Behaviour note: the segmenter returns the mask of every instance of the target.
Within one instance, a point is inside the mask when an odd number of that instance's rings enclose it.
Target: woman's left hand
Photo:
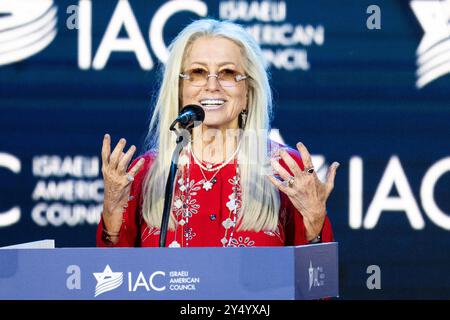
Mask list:
[[[334,162],[328,169],[325,183],[322,183],[318,178],[313,166],[310,154],[307,149],[302,143],[297,143],[297,149],[299,150],[304,166],[304,170],[302,170],[295,160],[289,154],[285,149],[280,149],[280,155],[292,173],[292,175],[280,165],[278,161],[271,159],[272,166],[284,181],[279,180],[273,176],[268,176],[271,182],[280,190],[287,195],[297,210],[302,214],[306,230],[306,236],[308,241],[312,240],[320,234],[326,217],[326,202],[330,194],[334,187],[334,181],[339,162]]]

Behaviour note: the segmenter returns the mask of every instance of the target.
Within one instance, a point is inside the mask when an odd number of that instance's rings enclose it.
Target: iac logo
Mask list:
[[[101,272],[94,272],[93,274],[97,281],[94,298],[102,294],[113,290],[119,288],[123,284],[124,276],[124,272],[113,272],[110,266],[106,265],[105,269]],[[158,276],[163,278],[167,275],[162,271],[156,271],[151,274],[147,279],[141,270],[135,279],[132,272],[128,272],[128,292],[134,292],[138,291],[141,287],[147,292],[151,290],[159,292],[160,291],[165,291],[167,286],[162,286],[160,287],[156,286],[155,278]]]
[[[103,272],[93,273],[93,274],[97,281],[97,284],[95,290],[95,297],[101,294],[106,292],[111,291],[121,286],[123,282],[123,272],[113,272],[109,265],[107,265]]]
[[[154,14],[149,26],[148,32],[142,33],[131,5],[127,0],[119,0],[100,43],[99,47],[95,50],[92,43],[93,25],[93,0],[80,0],[76,11],[78,30],[78,64],[80,69],[87,70],[89,69],[100,70],[104,69],[113,52],[127,52],[134,53],[141,68],[145,70],[149,70],[153,69],[154,64],[147,46],[145,38],[148,38],[152,51],[159,60],[164,63],[167,61],[169,53],[167,46],[163,38],[164,29],[169,19],[179,12],[187,11],[195,14],[201,17],[206,17],[208,8],[206,4],[202,1],[196,0],[185,0],[181,1],[175,0],[165,2]],[[121,29],[125,29],[126,37],[118,37]]]
[[[46,48],[55,38],[57,31],[57,9],[54,5],[52,0],[0,0],[0,66],[9,64],[24,60],[38,53]]]
[[[418,0],[412,0],[410,5],[421,26],[424,31],[424,35],[417,49],[417,65],[418,65],[416,86],[420,89],[436,79],[450,73],[450,0],[434,0],[430,1]]]
[[[310,264],[308,269],[309,279],[309,290],[310,292],[313,287],[319,287],[324,285],[325,283],[325,274],[323,271],[323,267],[319,266],[317,267],[313,267],[312,261],[310,259]]]

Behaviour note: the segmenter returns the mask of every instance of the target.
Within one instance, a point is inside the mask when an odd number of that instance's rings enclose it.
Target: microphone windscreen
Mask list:
[[[205,113],[202,107],[198,105],[190,104],[192,105],[186,105],[181,111],[179,116],[188,115],[188,121],[184,123],[183,124],[183,125],[187,125],[194,122],[201,122],[203,121],[205,117]]]

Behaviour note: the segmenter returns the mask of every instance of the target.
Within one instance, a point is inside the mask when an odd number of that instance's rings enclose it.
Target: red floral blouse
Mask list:
[[[173,247],[214,247],[219,246],[242,247],[267,246],[294,246],[307,244],[305,229],[302,215],[292,204],[287,196],[280,191],[280,207],[278,227],[273,231],[238,231],[235,226],[240,206],[240,193],[239,176],[236,163],[229,163],[217,172],[201,171],[200,166],[191,160],[190,165],[189,176],[177,176],[173,202],[172,211],[178,222],[175,230],[168,230],[166,240],[166,246]],[[102,240],[103,221],[101,220],[98,227],[96,241],[99,247],[113,246],[118,247],[159,247],[160,229],[155,227],[149,227],[143,219],[142,214],[143,195],[142,190],[144,178],[152,162],[153,157],[150,153],[146,153],[132,162],[133,167],[140,158],[145,157],[145,163],[136,176],[131,186],[130,194],[133,198],[124,210],[124,222],[121,227],[118,244],[110,245]],[[330,220],[326,217],[322,231],[322,242],[334,241]],[[303,164],[299,154],[296,150],[288,149],[289,154],[294,158],[303,170]],[[289,171],[287,166],[280,158],[280,164]]]

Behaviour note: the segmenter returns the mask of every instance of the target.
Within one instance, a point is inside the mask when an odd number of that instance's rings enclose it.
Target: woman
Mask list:
[[[272,246],[299,245],[333,240],[330,222],[326,215],[326,201],[332,190],[338,163],[333,163],[328,171],[326,183],[321,183],[314,170],[309,153],[303,144],[297,144],[299,152],[270,142],[268,136],[270,129],[269,121],[272,109],[272,96],[260,48],[251,36],[241,27],[233,23],[204,19],[192,23],[183,30],[172,43],[153,117],[150,123],[149,136],[151,140],[149,151],[137,159],[126,169],[136,149],[133,145],[124,153],[126,141],[122,138],[111,153],[109,135],[104,136],[102,151],[102,171],[104,178],[104,208],[97,234],[97,246],[158,246],[166,180],[173,150],[176,146],[174,135],[168,128],[183,106],[191,104],[201,105],[205,112],[205,119],[201,125],[191,129],[191,140],[181,152],[175,186],[167,240],[168,247],[223,246]],[[268,160],[279,179],[266,172]]]

